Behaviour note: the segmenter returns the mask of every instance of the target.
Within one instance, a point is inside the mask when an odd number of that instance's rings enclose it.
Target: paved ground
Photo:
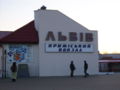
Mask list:
[[[34,78],[18,79],[17,82],[13,83],[10,79],[0,79],[0,90],[120,90],[120,74],[116,74],[112,75],[103,75],[95,76],[91,76],[87,78],[81,77],[83,76],[71,78],[69,77],[48,77]]]

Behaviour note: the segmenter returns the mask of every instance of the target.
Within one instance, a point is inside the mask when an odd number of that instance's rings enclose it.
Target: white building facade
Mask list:
[[[88,73],[93,74],[98,74],[98,44],[97,31],[91,31],[86,28],[73,20],[66,16],[60,12],[56,10],[44,10],[38,9],[40,10],[35,11],[35,27],[39,34],[39,76],[67,76],[71,73],[70,72],[69,66],[71,61],[73,60],[76,68],[75,73],[75,75],[83,75],[84,60],[86,60],[89,66],[88,71]]]
[[[56,10],[43,10],[39,9],[34,12],[35,13],[34,26],[38,34],[38,40],[39,40],[37,44],[22,43],[6,43],[6,41],[3,45],[4,49],[0,51],[2,52],[6,49],[6,54],[2,55],[4,61],[0,60],[4,65],[1,66],[4,68],[2,68],[6,75],[7,72],[8,76],[10,76],[10,67],[14,59],[20,61],[16,61],[18,65],[21,64],[27,64],[29,69],[29,72],[30,76],[41,76],[39,77],[46,76],[69,76],[70,74],[70,70],[69,66],[71,61],[73,61],[75,65],[76,69],[75,71],[75,75],[83,75],[84,73],[84,60],[86,60],[88,64],[88,73],[92,75],[97,74],[98,74],[99,70],[98,69],[98,38],[97,31],[90,30],[76,22],[62,13]],[[29,28],[24,28],[24,30],[27,29],[31,29]],[[16,33],[19,34],[20,30]],[[26,26],[29,27],[29,25]],[[15,34],[10,34],[13,35]]]

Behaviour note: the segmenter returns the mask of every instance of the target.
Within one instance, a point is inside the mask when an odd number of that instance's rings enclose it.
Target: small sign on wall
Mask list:
[[[91,44],[65,44],[67,43],[61,44],[54,44],[48,43],[50,44],[46,43],[45,46],[45,51],[48,52],[55,53],[53,52],[66,53],[74,53],[87,52],[94,52],[93,47],[93,45]]]

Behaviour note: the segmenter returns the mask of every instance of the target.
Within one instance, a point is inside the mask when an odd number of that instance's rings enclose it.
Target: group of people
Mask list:
[[[76,68],[73,61],[71,61],[70,66],[70,72],[71,70],[70,76],[73,77],[74,76],[74,72]],[[88,64],[84,59],[84,77],[90,76],[89,75],[87,72],[88,68]]]
[[[13,63],[10,69],[11,69],[12,75],[12,81],[15,82],[17,77],[17,67],[16,62],[13,62]],[[71,71],[70,76],[73,77],[74,76],[74,72],[76,68],[73,61],[71,61],[70,65],[70,69]],[[84,61],[84,77],[85,77],[89,76],[88,72],[87,74],[88,65],[86,61]]]

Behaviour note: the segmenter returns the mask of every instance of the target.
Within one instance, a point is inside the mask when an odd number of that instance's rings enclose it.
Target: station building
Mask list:
[[[99,71],[103,73],[103,72],[107,73],[111,72],[114,73],[118,72],[116,73],[120,72],[120,54],[100,54],[99,57],[100,55],[99,60]]]
[[[75,75],[83,75],[84,73],[83,67],[84,63],[84,60],[86,60],[89,66],[88,71],[89,74],[98,74],[99,69],[98,62],[98,38],[97,31],[87,29],[87,28],[68,17],[59,11],[57,10],[48,10],[44,7],[42,7],[42,8],[35,11],[34,10],[34,15],[35,19],[22,27],[11,33],[1,38],[0,41],[1,46],[0,49],[1,57],[0,61],[1,65],[0,67],[2,76],[4,76],[9,77],[11,73],[10,72],[10,67],[12,64],[12,62],[17,62],[18,68],[18,75],[20,74],[19,72],[23,73],[23,77],[25,73],[32,77],[33,76],[41,76],[39,77],[46,76],[68,76],[70,75],[70,71],[69,66],[71,61],[75,61],[74,62],[76,68],[75,73]]]

